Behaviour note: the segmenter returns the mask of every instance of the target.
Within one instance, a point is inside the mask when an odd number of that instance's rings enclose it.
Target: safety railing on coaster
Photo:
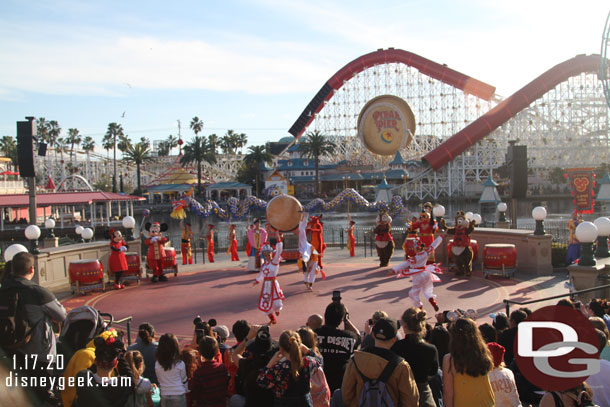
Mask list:
[[[576,296],[581,294],[610,288],[610,284],[609,284],[599,286],[577,291],[573,291],[569,293],[552,296],[540,299],[524,301],[520,302],[521,301],[509,300],[507,299],[503,300],[506,308],[506,315],[510,317],[510,304],[522,306],[531,304],[560,298],[569,297],[573,300]],[[600,275],[599,278],[604,279],[610,279],[610,276]]]

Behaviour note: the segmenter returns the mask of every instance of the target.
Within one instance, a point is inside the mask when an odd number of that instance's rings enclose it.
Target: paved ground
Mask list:
[[[123,290],[91,293],[85,296],[72,296],[61,301],[69,309],[82,305],[91,305],[101,311],[112,313],[117,320],[132,315],[134,327],[145,321],[152,322],[158,333],[173,332],[184,340],[192,335],[192,319],[199,314],[205,319],[214,318],[220,323],[230,327],[239,318],[255,323],[264,323],[268,318],[256,308],[261,285],[251,287],[256,274],[243,271],[246,261],[232,262],[222,253],[213,264],[183,266],[177,278],[170,275],[168,283],[151,284],[147,278],[140,286],[132,285]],[[385,276],[387,269],[378,268],[378,258],[349,257],[347,250],[332,248],[327,250],[324,261],[327,279],[317,281],[312,292],[307,291],[295,263],[282,264],[279,279],[286,298],[278,324],[272,327],[272,334],[277,337],[282,330],[301,326],[311,313],[322,313],[330,301],[333,290],[341,290],[344,304],[348,307],[352,320],[360,330],[374,311],[384,310],[397,319],[411,303],[407,296],[410,286],[410,279],[397,279]],[[522,301],[538,299],[567,292],[563,285],[567,274],[562,271],[550,276],[537,276],[517,272],[514,279],[484,279],[479,267],[470,279],[456,278],[451,272],[440,276],[442,281],[434,286],[441,309],[477,309],[481,322],[489,322],[488,313],[504,309],[503,299]],[[424,307],[432,319],[434,311],[427,302]],[[397,252],[392,264],[400,263],[402,254]],[[531,307],[535,309],[545,303],[538,303]]]

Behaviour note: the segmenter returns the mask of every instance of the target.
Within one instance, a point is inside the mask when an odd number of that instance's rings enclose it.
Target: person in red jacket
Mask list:
[[[210,263],[214,263],[214,225],[210,224],[208,226],[208,232],[206,236],[207,244],[207,250],[208,260]]]
[[[124,240],[120,230],[110,229],[108,235],[110,239],[110,255],[108,261],[109,271],[114,274],[115,280],[114,287],[118,290],[124,288],[124,286],[120,281],[122,274],[128,270],[128,267],[126,257],[124,253],[127,251],[128,247]]]
[[[227,255],[231,254],[231,260],[234,261],[239,261],[238,253],[237,248],[238,244],[236,234],[236,229],[235,225],[231,224],[229,224],[229,226],[228,239],[230,243],[230,247],[227,253]]]
[[[145,228],[148,232],[149,238],[145,240],[145,244],[148,246],[147,257],[147,263],[153,272],[153,276],[151,282],[155,283],[158,281],[164,282],[169,280],[163,274],[163,264],[165,256],[164,244],[167,242],[167,238],[163,237],[161,233],[167,230],[168,228],[167,224],[153,223],[146,223]]]
[[[324,251],[326,247],[323,236],[323,224],[321,221],[322,215],[318,216],[311,216],[306,230],[310,236],[310,242],[313,247],[318,253],[318,266],[323,280],[326,279],[326,275],[323,270],[322,259]]]

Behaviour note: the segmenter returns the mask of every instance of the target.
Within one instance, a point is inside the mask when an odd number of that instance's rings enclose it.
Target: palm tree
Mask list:
[[[168,140],[163,140],[158,143],[157,151],[157,155],[158,157],[162,157],[170,155],[170,145]]]
[[[45,118],[43,117],[39,117],[41,118],[36,119],[37,129],[38,140],[47,143],[48,141],[48,123],[47,123]]]
[[[195,134],[196,136],[203,130],[204,124],[196,115],[191,121],[190,123],[190,127]]]
[[[121,125],[114,122],[108,124],[108,129],[103,140],[105,149],[111,143],[110,148],[113,148],[113,173],[112,188],[112,192],[117,192],[117,168],[116,159],[117,137],[123,136],[123,130]]]
[[[220,140],[220,141],[219,145],[224,155],[225,154],[230,154],[231,148],[231,141],[229,137],[225,135]]]
[[[18,158],[18,154],[17,145],[14,138],[10,136],[6,135],[0,139],[0,152],[2,155],[11,159],[14,171],[16,171],[18,162],[17,163]]]
[[[263,144],[259,146],[251,146],[248,148],[249,152],[244,156],[244,161],[245,165],[251,169],[255,174],[255,180],[256,190],[257,196],[259,193],[259,181],[262,177],[263,171],[263,164],[272,164],[273,156],[267,149]]]
[[[53,120],[52,120],[48,122],[48,134],[47,139],[50,147],[54,147],[58,145],[58,142],[60,138],[61,130],[62,130],[57,121]]]
[[[165,154],[163,155],[170,155],[172,149],[178,146],[178,138],[170,134],[165,142],[167,146],[168,152]]]
[[[233,131],[235,130],[229,129],[226,134],[226,135],[222,138],[226,140],[226,143],[230,151],[228,152],[231,154],[235,154],[236,150],[239,145],[239,140],[240,138],[238,134]]]
[[[123,159],[128,163],[132,164],[136,164],[137,170],[137,188],[136,195],[142,195],[141,184],[141,174],[140,167],[142,163],[151,159],[150,150],[149,145],[139,142],[134,145],[129,145],[128,149],[123,153]]]
[[[217,149],[221,142],[216,134],[210,134],[208,137],[209,144],[211,145],[212,150],[215,154],[217,153]]]
[[[132,144],[131,140],[128,135],[124,134],[121,130],[121,134],[119,134],[119,141],[117,144],[117,148],[123,153],[125,153]]]
[[[95,146],[95,142],[93,138],[89,136],[86,136],[82,141],[82,149],[86,152],[87,158],[87,169],[86,173],[87,179],[91,179],[90,176],[90,152],[94,151]]]
[[[184,166],[197,162],[198,186],[198,194],[201,194],[201,165],[203,161],[211,164],[216,163],[216,155],[207,139],[203,136],[196,136],[193,140],[185,145],[183,149],[183,155],[180,159],[180,163]]]
[[[72,157],[74,150],[74,146],[76,145],[78,149],[78,147],[82,141],[82,138],[80,134],[79,135],[79,130],[75,128],[72,128],[68,129],[68,136],[66,140],[71,146],[70,151],[70,159],[72,162]]]
[[[242,133],[238,134],[238,140],[239,148],[241,149],[240,154],[243,154],[243,148],[246,146],[247,142],[247,137],[245,133]]]
[[[302,156],[315,160],[315,192],[316,196],[319,196],[319,161],[320,157],[333,155],[337,147],[333,142],[329,140],[319,131],[315,129],[315,131],[307,133],[305,139],[299,143],[298,150]]]
[[[142,137],[141,136],[139,144],[140,143],[144,145],[150,150],[151,144],[149,139],[145,137]]]

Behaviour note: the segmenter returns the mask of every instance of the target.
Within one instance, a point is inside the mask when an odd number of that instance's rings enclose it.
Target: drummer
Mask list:
[[[267,232],[263,229],[261,229],[259,219],[255,218],[253,221],[253,226],[248,232],[247,236],[250,247],[250,251],[248,254],[249,258],[248,259],[247,271],[256,271],[260,270],[261,264],[260,254],[260,250],[264,244],[267,240]]]

